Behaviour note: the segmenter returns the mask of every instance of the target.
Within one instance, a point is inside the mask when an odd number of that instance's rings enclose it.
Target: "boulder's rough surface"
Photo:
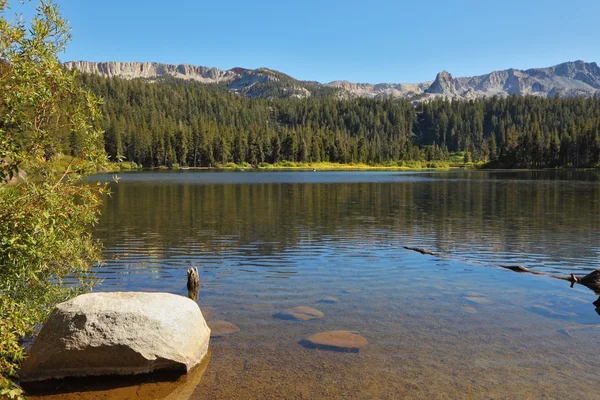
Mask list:
[[[166,293],[114,292],[85,294],[58,305],[38,335],[21,370],[21,380],[25,382],[68,377],[102,375],[126,375],[144,373],[166,369],[188,371],[202,360],[208,350],[210,331],[197,304],[188,298]]]
[[[327,350],[331,350],[343,352],[358,352],[368,344],[367,340],[356,332],[340,330],[342,331],[327,331],[314,334],[302,340],[300,343],[306,347],[313,348],[318,348]]]
[[[307,320],[323,318],[324,317],[324,313],[316,309],[310,307],[304,306],[300,306],[282,311],[275,314],[274,315],[275,318],[290,320],[305,321]]]

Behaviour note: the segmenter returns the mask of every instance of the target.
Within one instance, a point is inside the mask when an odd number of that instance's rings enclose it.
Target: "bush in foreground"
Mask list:
[[[0,96],[0,398],[19,398],[22,392],[12,381],[24,356],[20,340],[32,333],[35,326],[43,322],[55,304],[68,298],[92,284],[88,269],[99,260],[100,250],[87,229],[96,222],[98,207],[105,186],[81,184],[81,178],[106,163],[99,121],[98,103],[93,95],[80,88],[73,75],[62,67],[57,57],[69,39],[69,30],[53,2],[41,0],[37,6],[35,14],[29,23],[7,16],[11,12],[7,0],[0,0],[0,85],[2,89]],[[21,170],[28,172],[20,182],[7,184]]]

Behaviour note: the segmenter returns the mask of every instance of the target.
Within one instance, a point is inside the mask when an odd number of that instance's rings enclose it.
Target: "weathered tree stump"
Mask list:
[[[197,268],[190,267],[187,271],[187,281],[188,297],[193,300],[197,301],[199,296],[200,280]]]
[[[578,276],[572,273],[570,276],[555,276],[555,278],[566,280],[571,282],[571,287],[573,287],[575,283],[581,284],[596,292],[596,293],[600,293],[600,269],[597,269],[589,274],[584,276]]]
[[[594,290],[599,291],[600,289],[600,269],[598,269],[594,271],[587,275],[582,278],[580,278],[578,283],[582,284]]]

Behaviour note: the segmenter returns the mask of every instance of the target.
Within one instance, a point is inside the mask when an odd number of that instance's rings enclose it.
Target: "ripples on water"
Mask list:
[[[600,385],[597,375],[598,328],[582,329],[568,337],[565,327],[600,323],[592,303],[596,298],[590,290],[545,277],[525,275],[492,268],[498,264],[518,264],[549,274],[585,273],[599,267],[600,188],[598,172],[474,172],[438,173],[358,172],[182,172],[123,173],[118,184],[111,184],[112,196],[106,200],[95,236],[104,242],[106,263],[97,269],[101,290],[167,291],[185,295],[185,269],[197,265],[201,276],[200,307],[217,307],[207,318],[225,319],[239,325],[242,331],[233,336],[212,340],[212,360],[193,398],[392,398],[402,397],[447,398],[466,397],[470,389],[475,398],[507,397],[596,398]],[[348,329],[360,332],[371,342],[359,355],[305,349],[297,344],[304,336],[327,329]],[[274,310],[299,305],[317,307],[327,315],[322,320],[292,323],[271,318]],[[402,249],[403,245],[426,247],[449,257],[425,256]],[[337,296],[342,302],[329,305],[316,302],[325,296]],[[573,353],[572,348],[585,346],[591,350]]]

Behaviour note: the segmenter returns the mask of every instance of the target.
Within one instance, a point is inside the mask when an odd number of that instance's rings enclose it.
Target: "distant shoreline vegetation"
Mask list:
[[[468,101],[440,99],[416,105],[407,100],[354,98],[341,99],[325,94],[304,99],[248,98],[225,91],[220,87],[173,79],[152,82],[140,79],[128,80],[83,74],[79,77],[84,86],[103,98],[105,148],[111,159],[125,161],[146,168],[181,166],[186,167],[200,167],[236,165],[274,165],[286,168],[318,163],[361,165],[420,169],[429,164],[484,166],[491,168],[525,168],[596,167],[600,165],[600,98],[546,98],[531,96],[495,97]],[[71,137],[71,146],[75,151],[84,138]]]
[[[343,164],[330,162],[320,162],[316,163],[308,162],[305,163],[301,162],[283,161],[275,164],[265,163],[254,165],[247,163],[238,164],[231,162],[224,165],[220,164],[204,167],[190,167],[173,164],[170,167],[162,166],[150,168],[145,168],[141,165],[131,162],[119,162],[109,164],[108,169],[110,172],[123,171],[130,171],[146,169],[196,170],[233,170],[237,171],[250,170],[324,170],[322,171],[333,170],[447,170],[453,168],[465,168],[462,166],[451,166],[448,162],[442,161],[420,162],[422,161],[400,161],[395,163],[381,164],[374,164],[352,163]]]

